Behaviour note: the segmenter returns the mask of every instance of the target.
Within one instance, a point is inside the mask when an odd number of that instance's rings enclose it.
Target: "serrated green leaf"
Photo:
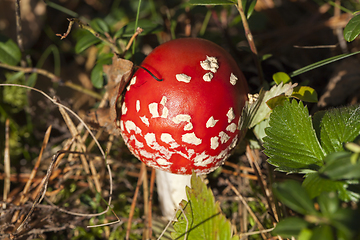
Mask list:
[[[80,37],[75,46],[75,52],[78,54],[82,52],[91,46],[96,44],[100,42],[101,40],[96,37],[90,33],[88,32],[85,33],[85,34]]]
[[[340,181],[335,181],[321,177],[320,176],[318,172],[313,172],[315,173],[311,173],[307,174],[305,180],[303,181],[303,185],[307,192],[311,198],[314,198],[320,195],[321,193],[326,192],[331,192],[335,191],[339,193],[339,198],[343,200],[343,201],[347,201],[356,200],[357,198],[356,194],[347,190],[347,186],[346,182]]]
[[[264,143],[265,153],[269,158],[268,162],[278,168],[278,170],[290,172],[297,172],[303,169],[308,169],[317,170],[323,163],[324,153],[316,136],[316,134],[313,128],[311,118],[307,109],[302,102],[298,102],[294,100],[291,102],[285,101],[283,105],[276,107],[270,117],[269,127],[265,130],[267,136],[263,139]]]
[[[109,28],[108,24],[102,19],[100,18],[96,18],[92,20],[90,24],[93,29],[97,32],[102,33],[109,32]]]
[[[309,223],[302,219],[297,217],[288,217],[288,218],[281,220],[276,226],[272,233],[275,235],[279,235],[283,237],[284,238],[289,238],[298,236],[302,230],[303,229],[308,227]]]
[[[191,0],[187,3],[194,5],[231,5],[236,4],[236,2],[232,0]]]
[[[0,34],[0,62],[5,63],[11,65],[16,65],[20,62],[21,58],[21,52],[19,48],[15,42],[11,39],[5,36]]]
[[[307,193],[303,187],[301,187],[300,183],[293,180],[289,180],[278,184],[274,184],[273,189],[274,193],[280,201],[293,210],[299,213],[304,214],[317,214],[317,212],[314,207],[314,205],[312,201]]]
[[[282,82],[284,84],[290,82],[291,80],[290,76],[284,72],[278,72],[274,74],[273,75],[272,77],[276,84],[278,85]]]
[[[273,86],[270,90],[265,92],[263,98],[259,98],[258,102],[255,103],[259,105],[258,108],[253,114],[250,125],[249,123],[249,128],[251,128],[265,119],[268,118],[272,110],[269,107],[266,103],[269,99],[273,98],[282,94],[290,92],[290,94],[291,94],[293,86],[290,82],[286,84],[280,83],[279,85]]]
[[[344,30],[343,34],[346,41],[350,42],[354,40],[355,40],[360,33],[360,15],[356,15],[349,21],[344,29]]]
[[[360,106],[358,105],[356,106],[352,106],[334,109],[325,112],[321,120],[320,127],[320,134],[321,144],[324,150],[328,154],[334,152],[343,151],[343,143],[350,142],[354,141],[356,137],[360,135]]]
[[[183,200],[180,204],[180,207],[183,208],[183,211],[179,210],[176,214],[178,221],[173,224],[175,231],[171,235],[173,239],[184,239],[187,234],[187,239],[198,240],[208,239],[206,240],[214,240],[219,239],[226,240],[228,239],[235,240],[239,238],[237,236],[231,237],[231,225],[230,223],[221,212],[219,203],[215,201],[212,191],[208,188],[206,186],[199,177],[198,178],[194,172],[191,179],[191,188],[187,187],[186,189],[188,201]],[[188,225],[188,230],[186,233],[186,227]],[[185,213],[185,216],[182,214]]]
[[[318,102],[318,97],[316,92],[313,88],[306,86],[298,86],[293,89],[293,93],[290,95],[293,97],[303,101],[310,102]]]

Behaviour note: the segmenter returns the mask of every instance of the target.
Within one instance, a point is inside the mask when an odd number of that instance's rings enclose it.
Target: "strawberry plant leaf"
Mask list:
[[[306,86],[298,86],[293,89],[293,92],[291,96],[300,100],[308,102],[316,102],[318,101],[318,97],[316,92],[313,88]]]
[[[276,107],[270,117],[269,127],[265,130],[267,135],[264,139],[265,154],[269,156],[269,163],[277,167],[279,171],[294,172],[298,172],[302,170],[316,170],[323,164],[324,152],[316,136],[315,130],[313,129],[312,120],[306,107],[304,107],[303,103],[292,100],[293,102],[285,101],[284,104]]]
[[[11,39],[3,35],[0,35],[0,62],[5,63],[11,65],[16,65],[20,62],[21,58],[21,52],[19,48],[15,42]]]
[[[293,180],[289,180],[282,183],[275,183],[273,189],[274,193],[280,201],[293,210],[302,214],[317,214],[317,212],[312,201],[306,191],[300,184],[300,183]]]
[[[343,34],[346,41],[350,42],[354,40],[355,40],[360,33],[360,15],[356,15],[349,21],[344,29],[344,30]]]
[[[291,79],[289,75],[284,72],[278,72],[274,74],[272,78],[273,78],[274,81],[278,86],[282,81],[284,84],[289,82],[290,80],[291,82]]]
[[[358,194],[355,193],[347,190],[347,188],[348,184],[344,181],[333,181],[333,180],[321,177],[319,173],[317,172],[313,172],[315,173],[311,173],[307,174],[305,179],[303,183],[303,186],[306,190],[310,197],[310,198],[314,198],[320,195],[321,193],[326,192],[331,192],[335,191],[339,193],[339,198],[343,200],[344,201],[356,201],[358,198]]]
[[[220,239],[225,240],[235,240],[239,239],[238,236],[231,236],[231,225],[230,223],[221,212],[219,202],[215,202],[214,197],[212,192],[194,172],[191,179],[191,188],[187,187],[186,189],[188,201],[183,200],[180,204],[180,206],[184,211],[178,210],[176,214],[177,220],[173,226],[175,230],[171,235],[173,239],[184,239],[201,240],[205,239],[212,240]]]
[[[261,98],[261,102],[255,104],[259,104],[258,108],[255,112],[254,117],[253,115],[251,121],[249,124],[249,128],[253,127],[265,119],[268,118],[272,110],[271,110],[267,104],[267,101],[272,98],[276,97],[280,95],[290,93],[291,95],[293,86],[291,83],[283,84],[282,82],[278,85],[273,86],[270,90],[265,92],[263,97]]]
[[[290,238],[294,236],[296,236],[300,234],[301,230],[309,226],[309,223],[302,219],[297,217],[288,217],[288,218],[281,220],[276,226],[272,233],[275,235],[279,235],[285,238]]]
[[[320,128],[320,134],[321,144],[324,150],[327,154],[340,151],[343,151],[343,144],[347,142],[351,142],[355,140],[360,134],[360,105],[356,106],[352,106],[334,109],[328,111],[324,113],[321,119]]]
[[[335,152],[337,153],[332,153],[328,155],[324,158],[325,163],[324,167],[321,168],[319,172],[323,175],[330,179],[335,180],[343,180],[347,179],[349,180],[356,179],[360,179],[360,162],[358,161],[354,164],[351,160],[351,156],[354,154],[350,152]]]

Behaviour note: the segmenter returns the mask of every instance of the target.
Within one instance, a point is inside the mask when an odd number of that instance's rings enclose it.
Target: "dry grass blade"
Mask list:
[[[7,197],[10,191],[10,149],[9,151],[10,146],[9,142],[10,136],[9,138],[10,133],[9,128],[9,119],[7,119],[5,123],[5,141],[4,160],[4,171],[5,175],[4,180],[4,186],[3,199],[4,203],[2,204],[2,208],[5,209],[6,209],[6,203]],[[3,213],[4,212],[0,213],[3,214]]]
[[[149,236],[152,236],[152,210],[151,212],[152,206],[153,194],[155,178],[155,170],[156,169],[152,168],[151,173],[150,183],[150,187],[149,204],[149,210],[150,208],[148,219],[148,226]]]
[[[136,201],[139,190],[140,187],[143,181],[144,175],[145,170],[146,172],[146,166],[143,162],[141,165],[141,168],[137,184],[134,195],[133,200],[132,202],[129,216],[128,221],[126,233],[126,240],[129,240],[131,227],[131,224],[135,209]]]
[[[93,217],[102,215],[109,211],[112,199],[113,189],[113,182],[111,169],[106,159],[107,159],[105,153],[100,144],[97,140],[95,136],[87,125],[74,111],[58,102],[57,98],[52,98],[42,91],[38,89],[23,85],[17,84],[0,84],[0,86],[6,86],[19,87],[29,89],[37,92],[43,95],[55,105],[64,109],[71,114],[80,121],[89,133],[94,140],[105,162],[106,166],[109,176],[109,197],[107,203],[107,208],[102,212],[94,214],[88,214],[87,216]],[[60,151],[55,155],[54,155],[53,159],[48,169],[46,176],[42,181],[41,184],[43,184],[42,191],[40,191],[41,195],[39,194],[35,200],[33,205],[29,213],[23,222],[29,217],[34,209],[35,205],[40,202],[44,198],[47,186],[48,181],[51,173],[54,167],[54,159],[58,158],[65,151]],[[16,229],[21,229],[24,225],[22,224]]]
[[[259,230],[261,231],[260,233],[263,239],[267,239],[267,237],[263,231],[265,230],[265,229],[258,218],[247,203],[245,199],[244,198],[234,186],[227,178],[225,181],[239,198],[250,214],[258,226]]]
[[[250,148],[249,143],[246,147],[246,155],[249,161],[251,167],[253,168],[256,175],[259,180],[260,185],[264,195],[267,201],[268,207],[269,210],[274,223],[276,223],[279,221],[278,214],[275,207],[275,203],[273,203],[270,189],[267,186],[267,184],[263,176],[259,166],[257,162],[254,157],[253,151]]]

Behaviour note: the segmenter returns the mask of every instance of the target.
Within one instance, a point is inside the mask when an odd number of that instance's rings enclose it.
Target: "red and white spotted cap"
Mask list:
[[[123,139],[132,153],[139,159],[149,166],[169,172],[179,174],[190,174],[194,171],[199,174],[208,173],[216,169],[229,157],[231,150],[235,148],[239,138],[239,123],[241,113],[247,99],[247,83],[242,73],[233,59],[223,48],[207,40],[192,38],[186,38],[169,41],[157,47],[146,57],[141,66],[149,71],[138,69],[131,80],[124,98],[121,111],[122,115],[119,123]],[[150,73],[164,81],[157,81]]]

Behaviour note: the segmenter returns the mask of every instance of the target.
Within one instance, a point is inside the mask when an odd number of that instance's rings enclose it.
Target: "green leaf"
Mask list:
[[[236,2],[232,0],[191,0],[187,3],[194,5],[231,5],[236,4]]]
[[[231,237],[231,225],[230,223],[221,212],[219,202],[215,202],[212,192],[194,172],[191,179],[191,188],[187,187],[186,189],[188,201],[183,200],[180,204],[180,206],[184,211],[179,210],[176,214],[178,221],[173,224],[175,231],[171,235],[173,239],[184,239],[187,235],[186,239],[199,240],[207,239],[208,240],[214,240],[218,239],[227,240],[229,239],[234,240],[238,239],[238,236]],[[187,233],[186,230],[186,226],[188,225]]]
[[[355,40],[360,33],[360,15],[356,15],[349,21],[344,29],[344,30],[343,34],[346,41],[350,42],[354,40]]]
[[[334,238],[334,236],[331,227],[327,225],[320,225],[313,229],[313,233],[311,239],[312,240],[333,240]]]
[[[316,92],[313,88],[306,86],[298,86],[293,89],[293,92],[291,96],[303,101],[310,102],[316,102],[318,101],[318,97]]]
[[[284,102],[283,106],[277,106],[274,110],[270,117],[269,127],[265,130],[267,136],[263,139],[264,143],[265,153],[269,158],[268,162],[278,168],[278,170],[290,172],[297,172],[303,169],[318,169],[323,163],[324,153],[322,148],[319,143],[312,125],[311,117],[309,115],[307,108],[303,106],[303,103],[293,100],[291,103],[287,101]]]
[[[258,0],[242,0],[243,9],[246,17],[248,20],[252,14],[257,1]]]
[[[329,178],[333,180],[345,180],[360,179],[360,162],[353,163],[351,160],[352,153],[350,152],[336,152],[330,154],[325,157],[324,162],[325,160],[325,165],[320,169],[319,173],[325,177]]]
[[[19,48],[15,42],[11,39],[5,36],[0,34],[0,62],[5,63],[11,65],[16,65],[20,62],[21,58],[21,52]]]
[[[268,100],[266,103],[267,104],[269,108],[273,110],[276,106],[281,105],[283,105],[286,100],[287,102],[288,98],[288,97],[284,95],[286,94],[282,94],[280,95],[275,97]]]
[[[306,189],[308,194],[309,194],[310,198],[314,198],[320,195],[321,193],[326,192],[331,192],[335,191],[339,193],[339,198],[345,201],[357,200],[357,196],[354,193],[349,191],[346,189],[348,184],[344,182],[339,181],[335,181],[321,177],[320,176],[318,172],[314,172],[316,173],[311,173],[307,174],[305,179],[303,182],[303,187]]]
[[[320,208],[321,213],[326,217],[329,217],[336,212],[339,208],[339,199],[336,193],[334,192],[325,192],[321,194],[320,194],[317,200]]]
[[[273,75],[273,79],[278,86],[281,82],[285,84],[286,83],[290,82],[291,80],[290,76],[287,74],[283,72],[278,72]]]
[[[302,230],[303,229],[308,227],[309,223],[302,219],[297,217],[289,217],[287,218],[282,220],[277,224],[275,228],[272,232],[272,234],[277,235],[279,235],[284,238],[289,238],[298,236]]]
[[[34,87],[36,83],[38,75],[38,73],[32,73],[28,78],[26,84],[27,86]]]
[[[109,28],[108,24],[102,19],[100,18],[96,18],[92,20],[90,24],[93,29],[97,32],[102,33],[109,32]]]
[[[111,64],[111,58],[106,58],[97,62],[92,70],[91,75],[91,81],[94,87],[99,89],[103,87],[104,83],[104,78],[103,65],[107,64],[105,65]]]
[[[293,210],[297,212],[305,215],[306,214],[317,214],[317,212],[314,207],[314,205],[312,201],[307,193],[303,187],[301,187],[300,183],[293,180],[289,180],[278,184],[276,183],[273,188],[274,193],[280,201]]]
[[[360,135],[360,106],[358,105],[356,106],[352,106],[334,109],[327,111],[323,116],[321,120],[320,127],[320,134],[321,144],[324,150],[328,154],[334,152],[343,151],[343,143],[350,142],[354,141],[356,137]]]
[[[292,93],[293,84],[289,83],[285,84],[281,83],[279,85],[273,86],[270,90],[265,92],[263,97],[261,99],[260,96],[258,102],[256,102],[257,106],[258,109],[251,115],[253,115],[251,121],[249,125],[249,128],[251,128],[265,119],[268,118],[272,110],[269,107],[266,102],[270,99],[280,95],[283,94]]]
[[[78,54],[82,52],[91,46],[96,44],[100,42],[101,40],[96,37],[90,33],[89,32],[85,32],[84,35],[81,36],[77,42],[75,46],[75,52]]]

